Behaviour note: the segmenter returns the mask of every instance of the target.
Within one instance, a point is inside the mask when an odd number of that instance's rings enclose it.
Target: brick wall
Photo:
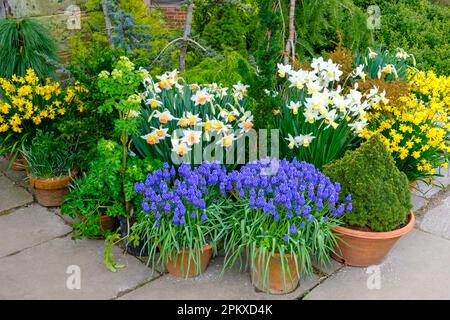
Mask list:
[[[160,9],[165,16],[169,25],[173,28],[181,28],[184,23],[186,19],[186,11],[178,5],[174,4],[170,4],[160,5],[156,4],[151,6]]]

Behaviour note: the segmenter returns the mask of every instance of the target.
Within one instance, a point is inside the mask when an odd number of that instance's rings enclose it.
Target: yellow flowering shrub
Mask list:
[[[397,165],[408,177],[411,181],[434,176],[436,167],[448,167],[449,162],[450,144],[450,77],[438,76],[431,71],[413,74],[409,83],[409,94],[400,97],[392,104],[383,105],[379,104],[375,106],[370,114],[368,114],[370,126],[363,131],[363,136],[367,139],[381,132],[383,142],[396,161]]]
[[[78,83],[65,89],[61,87],[60,83],[47,79],[43,83],[32,69],[28,69],[24,77],[20,77],[13,75],[10,79],[0,78],[0,136],[3,146],[7,147],[5,141],[6,137],[15,137],[15,139],[9,139],[9,143],[14,143],[22,137],[35,131],[37,126],[41,126],[45,123],[50,123],[55,119],[62,116],[67,112],[68,108],[76,108],[79,112],[83,111],[84,107],[83,103],[79,97],[79,94],[86,93],[86,89]]]

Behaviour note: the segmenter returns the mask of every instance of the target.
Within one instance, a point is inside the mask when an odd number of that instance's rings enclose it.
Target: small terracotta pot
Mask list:
[[[189,259],[189,250],[187,249],[181,250],[178,254],[176,258],[174,254],[165,264],[166,268],[168,272],[177,277],[181,277],[185,278],[190,277],[195,277],[199,275],[205,271],[213,254],[212,247],[209,243],[203,246],[203,251],[200,252],[200,262],[201,266],[199,270],[195,263],[195,260],[191,257]]]
[[[411,211],[408,224],[401,228],[393,231],[385,232],[371,232],[355,230],[339,226],[333,228],[333,231],[339,236],[337,249],[335,247],[336,253],[331,256],[336,260],[347,265],[359,267],[367,267],[367,266],[380,264],[399,238],[411,231],[414,227],[415,219],[413,212]]]
[[[63,202],[63,197],[69,193],[69,187],[72,182],[73,178],[78,174],[78,170],[73,170],[70,176],[64,176],[56,178],[44,179],[36,178],[30,175],[30,185],[32,189],[36,198],[37,202],[43,206],[48,207],[53,207],[60,206]]]
[[[289,272],[285,271],[285,278],[283,281],[282,267],[280,254],[276,253],[270,257],[267,278],[264,280],[264,270],[267,260],[261,257],[261,261],[259,261],[259,250],[254,259],[254,266],[250,265],[250,270],[251,274],[250,276],[252,284],[261,291],[272,294],[286,294],[295,290],[299,284],[299,280],[293,255],[289,254],[285,254],[286,258],[285,263],[287,265]]]
[[[112,217],[104,215],[103,215],[101,216],[100,217],[100,221],[101,227],[103,231],[111,231],[115,228],[116,224],[116,219]]]
[[[11,165],[11,169],[12,169],[15,171],[25,171],[26,169],[27,162],[26,161],[19,153],[14,160]],[[6,153],[6,156],[9,161],[11,158],[11,153]]]
[[[413,180],[415,181],[409,181],[409,182],[408,186],[410,191],[412,191],[416,188],[417,184],[417,180]]]

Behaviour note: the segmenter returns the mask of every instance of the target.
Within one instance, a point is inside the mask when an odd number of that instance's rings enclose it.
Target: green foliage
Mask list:
[[[276,86],[276,79],[277,61],[280,59],[282,50],[281,44],[281,20],[279,14],[273,11],[272,4],[273,1],[263,1],[260,5],[259,16],[258,14],[259,22],[256,39],[256,48],[255,56],[258,67],[258,76],[255,82],[250,87],[250,95],[256,99],[258,106],[255,114],[256,122],[256,126],[260,128],[266,128],[271,119],[272,111],[277,107],[277,103],[276,99],[266,95],[264,90],[274,91]]]
[[[412,67],[416,65],[415,57],[402,49],[398,48],[395,53],[387,50],[377,49],[370,49],[366,52],[357,53],[355,59],[355,63],[357,66],[364,65],[364,70],[367,74],[369,79],[382,79],[387,82],[398,79],[403,81],[407,81],[407,71]],[[389,66],[389,73],[386,72],[386,66]]]
[[[31,145],[27,148],[22,149],[22,154],[27,162],[27,166],[30,170],[30,174],[34,177],[46,179],[61,176],[68,175],[69,171],[76,168],[77,158],[78,160],[77,145],[72,143],[61,136],[57,136],[52,132],[44,132],[39,130],[36,135],[31,141]]]
[[[352,194],[353,211],[343,216],[346,225],[352,227],[367,227],[374,231],[392,231],[407,221],[407,217],[412,206],[408,186],[408,180],[405,174],[398,170],[393,159],[378,137],[373,137],[354,151],[348,151],[344,157],[325,166],[323,172],[333,181],[338,181],[341,185],[342,194]]]
[[[141,0],[117,0],[114,5],[125,14],[130,14],[134,24],[138,26],[145,26],[145,30],[134,30],[142,35],[146,39],[141,41],[139,46],[134,46],[132,50],[127,53],[127,49],[124,47],[120,49],[115,48],[118,53],[116,57],[127,54],[138,66],[144,66],[153,61],[167,43],[169,38],[173,32],[168,29],[161,13],[156,9],[149,10],[146,4]],[[71,38],[70,47],[72,53],[83,59],[88,59],[94,55],[103,55],[105,48],[111,48],[105,28],[105,21],[103,13],[100,5],[102,0],[89,0],[84,3],[87,14],[81,30],[76,36]],[[172,67],[173,62],[172,57],[164,55],[164,59],[159,59],[157,64],[152,65],[152,70],[156,74]],[[115,12],[109,12],[113,30],[125,22],[113,13]],[[132,39],[122,39],[121,42],[128,42]],[[125,31],[120,37],[127,36]],[[114,37],[118,36],[114,31],[112,35]],[[108,70],[105,67],[101,70]]]
[[[121,149],[117,143],[110,140],[99,140],[96,152],[96,159],[89,164],[89,169],[85,176],[75,181],[72,187],[70,194],[66,196],[65,200],[61,209],[62,214],[68,215],[74,219],[80,218],[80,222],[73,225],[74,231],[74,238],[85,237],[104,236],[110,233],[102,230],[99,219],[101,215],[106,215],[111,217],[126,216],[121,173],[122,163],[122,154]],[[139,208],[141,204],[135,202],[138,196],[133,192],[134,182],[145,179],[146,174],[162,166],[161,163],[148,159],[143,160],[129,155],[128,164],[124,182],[125,187],[126,201],[134,203],[135,207]]]
[[[304,0],[299,2],[296,7],[295,27],[297,34],[297,43],[296,48],[300,58],[304,55],[310,56],[314,56],[325,51],[332,51],[339,40],[338,32],[342,35],[342,44],[347,47],[353,50],[360,48],[366,48],[371,42],[371,37],[370,33],[367,29],[367,19],[364,13],[361,9],[354,5],[352,0]],[[287,17],[289,1],[286,2],[283,14]]]
[[[21,76],[25,76],[27,69],[32,68],[40,79],[44,79],[54,74],[53,68],[46,63],[46,59],[57,61],[57,48],[54,39],[50,36],[50,32],[45,27],[35,20],[29,18],[21,19],[23,20],[6,18],[0,21],[0,76],[9,78],[13,75]]]
[[[232,49],[245,55],[253,39],[253,35],[256,28],[256,10],[252,10],[250,6],[244,8],[235,4],[231,1],[221,0],[196,0],[193,18],[193,28],[199,36],[205,39],[206,43],[216,50]],[[240,1],[245,3],[250,1]]]
[[[213,58],[207,58],[194,67],[186,71],[182,76],[186,81],[188,83],[197,83],[206,84],[217,83],[229,87],[240,81],[243,83],[251,83],[254,79],[256,75],[254,69],[242,55],[234,51],[226,51],[223,56],[217,56]]]
[[[450,59],[450,7],[448,6],[435,4],[427,0],[403,0],[391,1],[357,1],[365,11],[365,6],[374,2],[381,7],[381,29],[374,31],[375,41],[392,51],[399,47],[414,55],[417,61],[417,67],[422,70],[427,70],[431,69],[440,74],[450,75],[450,66],[448,62]]]

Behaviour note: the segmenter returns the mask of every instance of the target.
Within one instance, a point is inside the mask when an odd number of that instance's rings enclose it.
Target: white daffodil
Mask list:
[[[368,48],[369,52],[368,54],[369,58],[373,60],[374,59],[376,58],[377,54],[376,52],[372,51],[372,49],[370,48]]]
[[[158,141],[161,140],[165,139],[166,137],[170,137],[170,135],[168,133],[168,128],[159,127],[159,128],[151,128],[155,130],[152,133],[157,137]]]
[[[238,127],[242,129],[243,132],[247,132],[251,130],[253,127],[254,126],[253,121],[253,116],[249,116],[251,117],[245,117],[245,120],[241,121],[238,125]]]
[[[174,69],[174,70],[168,73],[168,78],[169,82],[172,86],[178,82],[179,77],[179,73],[177,69]]]
[[[298,109],[299,111],[300,105],[302,103],[298,102],[295,102],[291,101],[289,105],[288,104],[287,108],[293,111],[291,112],[295,115],[299,114],[298,113]]]
[[[301,145],[304,147],[309,147],[310,143],[316,138],[311,134],[313,133],[310,133],[306,135],[300,135],[296,137],[295,138],[295,139],[299,145]]]
[[[342,96],[340,95],[338,95],[333,97],[333,103],[335,108],[341,113],[345,114],[347,111],[347,103],[346,99]]]
[[[357,66],[356,70],[352,73],[353,77],[358,77],[362,79],[364,81],[365,81],[366,73],[364,71],[364,65],[362,64],[358,66]]]
[[[306,103],[306,108],[310,108],[314,110],[320,110],[323,105],[324,105],[324,101],[323,97],[320,93],[316,93],[312,95],[312,96],[305,99]]]
[[[307,76],[308,78],[308,71],[303,70],[300,70],[296,71],[291,71],[290,74],[289,79],[288,79],[290,83],[289,87],[295,87],[298,89],[303,89],[307,81],[306,80]]]
[[[152,108],[154,109],[162,105],[162,102],[154,98],[151,98],[147,100],[146,103],[148,105]]]
[[[278,69],[278,73],[279,77],[283,78],[287,76],[285,75],[290,72],[292,69],[293,68],[289,65],[277,64]]]
[[[292,149],[297,146],[297,142],[294,137],[290,134],[288,134],[288,138],[284,138],[289,142],[288,144],[288,148],[291,149]]]
[[[320,84],[319,81],[313,81],[309,80],[307,84],[308,94],[312,94],[320,92],[323,88]]]
[[[200,86],[197,84],[191,84],[190,87],[190,89],[194,92],[200,89]]]
[[[150,133],[145,135],[141,136],[142,139],[146,140],[146,142],[150,145],[154,145],[158,143],[159,141],[159,140],[155,132],[154,131]]]
[[[329,59],[326,64],[324,69],[321,71],[321,75],[323,79],[329,82],[338,82],[343,73],[337,64],[333,63],[331,59]]]
[[[200,119],[199,114],[194,114],[190,112],[187,112],[185,116],[188,122],[189,127],[190,126],[194,126],[198,125],[201,121],[201,117]]]
[[[233,85],[233,97],[237,100],[242,100],[248,93],[248,87],[250,86],[242,84],[240,81],[237,84]]]
[[[321,71],[326,64],[326,63],[323,58],[324,57],[320,57],[318,58],[314,58],[312,61],[311,66],[317,73]]]
[[[367,125],[367,119],[363,118],[364,119],[360,119],[360,120],[349,124],[349,126],[355,133],[360,134]]]
[[[158,76],[155,77],[159,80],[158,83],[158,87],[161,89],[171,89],[172,87],[171,83],[173,82],[169,79],[169,77],[168,73],[165,73],[165,74]]]
[[[130,110],[128,113],[128,118],[134,118],[140,116],[140,112],[135,110]]]
[[[231,146],[232,146],[234,140],[238,139],[237,138],[234,134],[229,134],[231,135],[224,135],[224,137],[215,144],[217,144],[221,145],[223,147],[227,148]]]
[[[195,105],[203,105],[214,100],[214,96],[209,93],[205,87],[204,89],[198,90],[191,98],[191,100],[195,102]]]
[[[224,133],[226,134],[227,133],[232,129],[231,125],[226,124],[221,121],[217,120],[213,120],[212,123],[212,129],[219,134]]]
[[[178,120],[177,125],[181,127],[185,127],[189,126],[189,120],[184,116],[182,117]]]
[[[396,58],[405,60],[406,59],[410,57],[410,53],[409,55],[403,48],[397,48]]]
[[[181,157],[188,153],[191,149],[186,143],[182,142],[178,139],[174,138],[176,139],[172,139],[172,152],[176,153],[177,155]]]
[[[318,118],[318,114],[317,111],[312,108],[308,107],[310,108],[305,108],[305,110],[303,114],[307,122],[311,123],[311,124],[315,122]]]
[[[170,121],[176,119],[176,118],[171,115],[170,111],[166,110],[163,112],[159,112],[161,111],[156,110],[153,116],[158,119],[161,124],[166,124]]]
[[[191,146],[200,142],[201,140],[202,135],[202,131],[188,130],[183,130],[184,137],[180,140],[185,143],[189,146]]]

